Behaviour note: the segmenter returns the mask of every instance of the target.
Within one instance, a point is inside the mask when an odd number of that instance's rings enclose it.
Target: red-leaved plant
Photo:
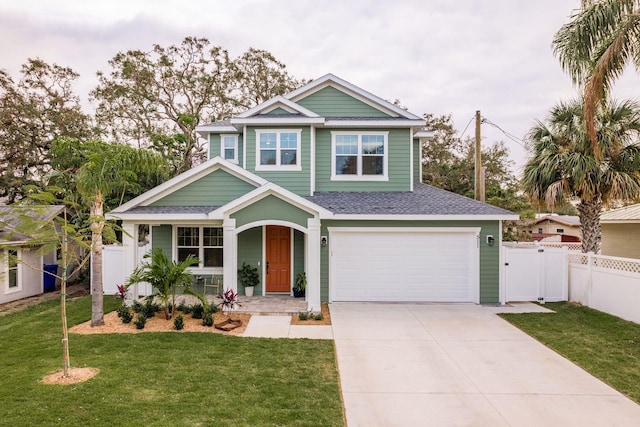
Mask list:
[[[217,297],[222,299],[222,302],[219,304],[222,308],[223,312],[227,313],[232,310],[236,307],[242,306],[238,302],[238,293],[230,288],[219,295]]]
[[[124,301],[127,295],[128,291],[128,290],[124,284],[119,284],[118,286],[117,284],[117,288],[118,294],[117,292],[116,296],[119,297]]]

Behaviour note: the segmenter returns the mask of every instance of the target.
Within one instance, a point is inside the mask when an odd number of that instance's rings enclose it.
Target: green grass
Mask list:
[[[0,317],[0,412],[2,425],[47,425],[222,426],[338,426],[344,424],[333,340],[324,340],[243,338],[210,333],[162,333],[87,335],[70,335],[71,367],[94,367],[101,371],[96,377],[86,382],[67,386],[42,384],[41,380],[45,375],[63,368],[59,301],[51,301],[24,311]],[[68,303],[69,326],[90,319],[90,297],[84,297]],[[119,303],[105,296],[105,312],[114,309]]]
[[[560,303],[546,303],[546,307],[556,312],[556,314],[533,313],[521,314],[502,314],[501,316],[522,330],[583,368],[638,403],[640,403],[640,325],[619,318],[590,308],[564,302]]]

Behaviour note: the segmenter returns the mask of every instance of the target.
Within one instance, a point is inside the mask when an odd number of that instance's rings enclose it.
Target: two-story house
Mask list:
[[[199,126],[196,131],[209,142],[209,160],[111,211],[111,216],[122,220],[128,235],[124,239],[127,275],[138,263],[136,248],[138,224],[149,224],[151,244],[180,261],[192,253],[202,260],[192,272],[201,276],[223,274],[224,288],[237,289],[237,269],[245,262],[260,269],[261,283],[256,289],[257,295],[290,294],[295,276],[304,271],[308,281],[306,297],[310,311],[319,309],[321,301],[418,301],[496,303],[503,301],[499,265],[502,220],[519,219],[514,213],[421,183],[421,144],[423,119],[329,73],[286,95],[278,96],[228,120]]]

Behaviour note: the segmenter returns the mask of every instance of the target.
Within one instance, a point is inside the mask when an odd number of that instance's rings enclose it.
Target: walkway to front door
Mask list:
[[[291,229],[283,226],[266,226],[266,266],[265,270],[266,278],[266,293],[289,293],[291,290]]]

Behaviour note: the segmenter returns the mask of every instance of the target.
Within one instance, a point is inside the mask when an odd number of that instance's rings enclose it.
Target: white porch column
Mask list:
[[[122,225],[123,230],[122,241],[124,251],[123,270],[125,281],[127,280],[137,266],[139,261],[138,258],[138,224],[124,221]],[[138,289],[138,285],[131,287],[130,298],[137,299],[139,295]]]
[[[237,292],[237,236],[235,231],[236,229],[236,220],[231,218],[225,218],[223,222],[223,288],[222,292],[227,289],[232,289]]]
[[[320,267],[321,263],[320,236],[321,230],[319,218],[309,218],[307,227],[308,229],[306,248],[307,247],[305,263],[307,279],[306,297],[309,311],[320,311],[321,307],[320,286]]]

